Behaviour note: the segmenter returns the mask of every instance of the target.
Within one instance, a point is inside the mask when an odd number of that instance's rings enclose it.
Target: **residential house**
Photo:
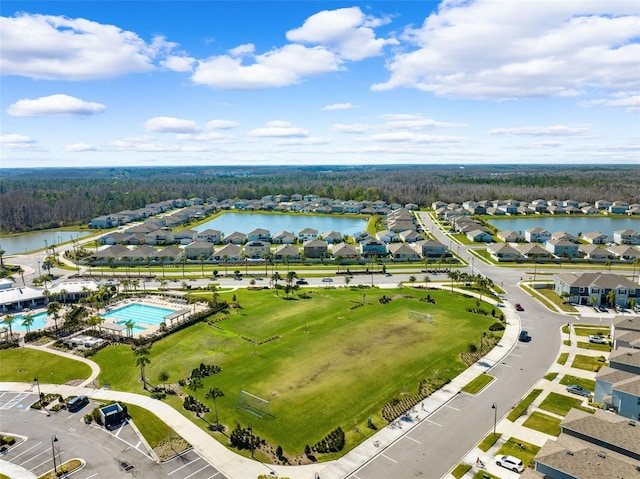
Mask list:
[[[99,238],[98,242],[103,245],[109,245],[122,244],[129,237],[125,233],[117,232],[114,232],[104,235]]]
[[[597,200],[594,205],[597,209],[602,210],[608,210],[608,209],[612,204],[613,203],[607,200]]]
[[[532,259],[547,259],[552,257],[551,253],[537,244],[535,243],[526,243],[524,244],[519,244],[515,247],[521,254],[527,258]]]
[[[640,245],[640,233],[634,230],[628,229],[618,230],[614,231],[613,236],[613,241],[618,244],[636,245]]]
[[[196,241],[198,234],[197,230],[188,229],[184,229],[177,232],[173,235],[175,242],[182,245],[186,245]]]
[[[99,261],[106,261],[110,259],[115,260],[129,253],[129,248],[120,244],[116,244],[100,250],[92,255],[92,259]]]
[[[607,261],[616,257],[609,251],[594,244],[580,244],[579,247],[579,251],[581,255],[590,260],[595,261]]]
[[[290,261],[299,261],[302,257],[300,251],[298,247],[291,244],[284,244],[277,247],[272,255],[275,260]]]
[[[599,387],[597,391],[599,402],[614,409],[618,415],[634,420],[640,420],[640,349],[619,347],[609,353],[609,368],[595,376]],[[612,370],[628,374],[612,374]]]
[[[492,235],[488,232],[484,230],[480,229],[473,229],[473,230],[466,232],[466,236],[470,241],[477,242],[481,242],[488,243],[493,241]]]
[[[512,242],[517,243],[524,242],[525,238],[522,232],[520,231],[507,230],[503,230],[497,234],[498,238],[505,242]]]
[[[567,232],[561,231],[556,232],[552,233],[551,238],[553,240],[563,240],[572,242],[577,244],[579,241],[577,237]]]
[[[625,308],[632,297],[637,303],[640,296],[640,286],[624,276],[615,274],[595,272],[585,273],[563,273],[554,275],[554,290],[559,296],[567,298],[570,302],[583,305],[604,305],[613,303],[617,306]]]
[[[632,261],[640,257],[640,250],[628,245],[617,245],[608,248],[608,251],[614,255],[617,259],[627,261]]]
[[[210,242],[208,243],[217,244],[221,243],[223,235],[221,231],[212,229],[205,229],[197,234],[197,241]]]
[[[253,259],[261,259],[266,255],[270,253],[270,243],[265,241],[250,241],[245,244],[244,249],[246,257]]]
[[[156,261],[164,264],[167,263],[175,263],[181,260],[184,255],[184,250],[176,246],[171,246],[159,251],[156,251],[153,256],[149,256],[146,258],[150,258]]]
[[[560,425],[560,435],[556,438],[547,440],[536,456],[534,470],[527,469],[521,477],[545,479],[569,479],[632,478],[638,475],[640,452],[637,428],[629,420],[599,410],[593,414],[574,408],[567,413]]]
[[[412,245],[416,252],[424,259],[433,259],[437,258],[450,257],[451,255],[448,251],[445,245],[435,240],[430,239],[416,242]]]
[[[247,241],[266,241],[270,242],[271,238],[270,231],[261,228],[257,228],[247,233]]]
[[[582,214],[592,215],[594,214],[598,214],[599,212],[599,210],[593,206],[589,205],[581,208],[580,209]]]
[[[358,258],[359,254],[357,250],[353,245],[343,242],[333,246],[331,252],[332,256],[336,259],[342,258],[347,259],[353,259]]]
[[[117,217],[113,215],[103,215],[105,216],[100,216],[92,219],[89,224],[89,227],[95,229],[103,229],[115,227],[119,225]]]
[[[285,231],[281,231],[274,234],[271,238],[271,243],[276,244],[285,244],[289,245],[296,242],[296,235],[292,232]]]
[[[131,250],[127,253],[122,255],[120,259],[126,260],[130,262],[134,261],[138,261],[140,259],[144,260],[145,259],[152,256],[156,254],[156,249],[148,245],[143,245],[139,247]]]
[[[363,257],[380,257],[388,255],[387,247],[385,243],[376,239],[368,239],[360,242],[360,255]]]
[[[334,231],[330,231],[321,234],[321,239],[325,241],[330,244],[335,244],[343,241],[343,237],[341,233]]]
[[[487,245],[487,250],[492,258],[499,262],[510,261],[514,261],[518,259],[522,258],[522,254],[518,250],[511,246],[507,244],[502,243]]]
[[[227,235],[224,236],[223,243],[227,244],[231,244],[240,245],[246,242],[247,240],[247,235],[243,233],[239,232],[232,232],[231,234]]]
[[[375,236],[378,240],[388,244],[394,242],[398,242],[399,238],[397,234],[391,231],[387,230],[384,230],[377,232]]]
[[[612,242],[612,237],[601,232],[597,231],[592,232],[584,233],[581,238],[589,243],[594,244],[604,244]]]
[[[543,228],[536,227],[525,230],[525,240],[531,243],[544,243],[551,238],[551,233]]]
[[[612,330],[611,335],[614,348],[625,348],[640,349],[640,316],[629,316],[625,315],[615,317],[612,321]]]
[[[311,228],[305,228],[303,229],[298,231],[298,240],[303,243],[307,241],[314,240],[318,238],[318,230]]]
[[[168,245],[174,243],[174,239],[173,234],[171,230],[167,228],[163,228],[147,233],[145,236],[145,243],[151,245]]]
[[[184,250],[184,254],[186,258],[191,260],[198,259],[202,257],[206,259],[210,258],[213,252],[213,244],[205,241],[195,241],[185,246]]]
[[[545,247],[550,253],[559,258],[575,258],[579,257],[579,246],[575,243],[571,241],[562,239],[550,239],[545,243]]]
[[[242,248],[237,244],[228,243],[224,246],[218,250],[213,252],[213,259],[217,261],[223,261],[227,262],[232,261],[239,261],[241,257],[242,252]]]
[[[608,214],[625,214],[629,208],[629,204],[625,202],[621,201],[615,201],[609,206],[608,210]]]
[[[420,259],[419,254],[410,246],[404,243],[396,243],[388,245],[387,249],[389,254],[394,260],[405,261],[412,261]]]
[[[303,243],[304,257],[313,259],[318,258],[324,258],[327,256],[328,248],[328,242],[321,240],[310,240]]]
[[[407,230],[400,232],[398,235],[401,240],[407,243],[414,243],[418,241],[420,241],[424,239],[423,235],[414,230]]]

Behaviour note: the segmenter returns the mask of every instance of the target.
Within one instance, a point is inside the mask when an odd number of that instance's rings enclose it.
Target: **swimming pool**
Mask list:
[[[129,320],[133,320],[138,325],[156,326],[165,321],[165,316],[176,312],[176,310],[136,303],[134,303],[116,309],[101,315],[104,319],[115,320],[119,324],[123,324]]]
[[[47,324],[47,316],[46,312],[41,312],[33,315],[33,322],[29,329],[31,331],[35,331],[44,328]],[[13,331],[27,332],[27,328],[22,325],[26,313],[14,316],[15,319],[11,327]],[[0,327],[8,327],[3,322]],[[57,324],[61,324],[60,319]]]

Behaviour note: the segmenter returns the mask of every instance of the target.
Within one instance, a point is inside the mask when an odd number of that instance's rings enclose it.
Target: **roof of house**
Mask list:
[[[591,272],[579,274],[573,273],[563,273],[555,275],[559,279],[572,287],[588,287],[595,286],[607,289],[615,289],[621,287],[633,289],[637,288],[638,285],[621,275],[607,273]]]
[[[612,351],[609,356],[609,363],[614,362],[627,365],[636,367],[640,367],[640,349],[624,348],[619,348]]]
[[[622,329],[627,330],[640,331],[640,316],[618,316],[613,318],[612,323],[615,329],[615,330]]]
[[[561,425],[562,429],[576,432],[594,439],[600,442],[615,446],[621,450],[631,452],[635,454],[640,454],[640,432],[636,427],[629,424],[628,418],[604,413],[600,414],[590,414],[573,408],[566,416]]]

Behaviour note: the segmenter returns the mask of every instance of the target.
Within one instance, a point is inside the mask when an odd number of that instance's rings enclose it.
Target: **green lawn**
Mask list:
[[[558,375],[558,373],[556,372],[552,372],[545,375],[544,378],[545,379],[549,381],[553,381]]]
[[[496,435],[493,435],[492,433],[488,435],[477,445],[479,449],[485,452],[489,450],[500,438],[501,437],[501,433],[496,433]]]
[[[0,382],[34,382],[34,378],[38,377],[40,383],[62,384],[75,379],[87,379],[91,374],[91,368],[86,364],[54,354],[28,348],[19,348],[0,351]]]
[[[523,425],[532,429],[554,436],[558,436],[560,433],[560,427],[561,419],[536,411],[534,411],[525,421]]]
[[[579,336],[583,336],[596,335],[606,336],[610,334],[610,329],[608,326],[596,325],[584,325],[582,326],[574,326],[574,333]]]
[[[542,392],[542,389],[534,389],[508,414],[507,419],[513,422],[519,418]]]
[[[578,347],[583,349],[599,351],[606,352],[610,352],[612,348],[609,344],[600,344],[588,342],[583,342],[579,341],[577,344]]]
[[[313,445],[339,425],[346,433],[348,450],[375,432],[366,426],[369,417],[378,428],[386,424],[380,414],[382,405],[393,399],[415,394],[422,379],[435,377],[452,378],[467,368],[458,357],[472,342],[478,344],[480,337],[495,320],[490,317],[465,312],[466,308],[475,306],[475,299],[444,291],[404,289],[392,290],[338,288],[305,291],[307,298],[276,296],[272,290],[235,292],[240,308],[231,309],[227,319],[211,325],[201,323],[178,332],[153,345],[146,373],[149,381],[158,384],[158,375],[164,371],[170,375],[169,384],[184,378],[202,362],[222,366],[222,372],[204,379],[204,387],[197,395],[201,401],[206,389],[216,386],[226,394],[217,400],[220,421],[232,429],[236,421],[243,425],[252,424],[255,433],[292,454],[302,454],[305,444]],[[133,354],[127,345],[102,349],[93,358],[103,369],[98,381],[119,389],[140,392],[139,369],[135,367]],[[235,408],[237,396],[243,390],[270,401],[271,416],[262,419]],[[434,314],[434,324],[408,319],[408,310]],[[242,336],[258,341],[277,336],[281,338],[256,347]],[[436,301],[435,305],[420,300],[428,295]],[[386,304],[378,303],[383,295],[394,300]],[[204,416],[209,423],[214,421],[213,412]],[[222,294],[221,299],[231,299],[231,294]],[[213,411],[213,401],[204,401]]]
[[[593,392],[595,389],[595,380],[586,379],[573,376],[569,375],[565,375],[560,381],[560,384],[564,385],[568,385],[575,384],[580,386]]]
[[[559,394],[554,392],[550,392],[540,405],[539,408],[561,416],[565,416],[571,408],[575,408],[592,413],[594,411],[588,408],[582,407],[583,400],[576,397],[571,397],[563,394]]]
[[[560,354],[558,359],[557,362],[558,364],[562,365],[566,364],[567,361],[569,356],[569,353],[565,352]]]
[[[541,448],[541,447],[526,442],[514,437],[512,437],[500,448],[496,455],[511,455],[517,457],[522,460],[526,468],[533,463],[534,458]]]
[[[598,357],[583,355],[576,355],[573,362],[571,366],[575,368],[591,371],[597,371],[602,366],[606,364],[606,362],[602,356]]]
[[[451,473],[455,479],[461,479],[472,467],[471,465],[467,464],[458,464]]]
[[[480,391],[495,379],[494,377],[486,374],[481,374],[462,388],[462,391],[466,392],[470,394],[475,394]]]

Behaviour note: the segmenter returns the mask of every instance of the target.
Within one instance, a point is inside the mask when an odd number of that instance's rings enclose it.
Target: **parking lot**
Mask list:
[[[96,406],[91,403],[73,413],[65,410],[49,413],[29,409],[29,405],[37,400],[37,394],[0,392],[0,414],[1,434],[16,437],[16,444],[3,452],[1,460],[10,462],[31,472],[37,477],[53,469],[55,460],[57,465],[76,458],[86,461],[85,467],[73,476],[77,479],[110,478],[128,474],[142,479],[164,477],[175,479],[191,479],[226,478],[223,474],[192,450],[186,452],[162,464],[156,463],[132,426],[127,424],[113,431],[108,431],[95,425],[86,425],[81,418]]]

